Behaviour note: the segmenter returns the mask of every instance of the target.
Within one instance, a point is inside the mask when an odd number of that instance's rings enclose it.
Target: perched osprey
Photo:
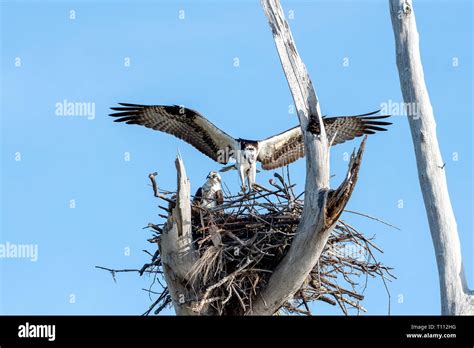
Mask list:
[[[202,208],[210,209],[223,204],[223,194],[221,185],[222,181],[220,175],[216,171],[212,171],[208,174],[207,179],[203,186],[198,189],[193,200],[193,204]]]
[[[238,171],[242,186],[242,191],[246,190],[246,178],[251,190],[255,184],[256,172],[256,161],[261,162],[263,169],[268,170],[277,168],[291,163],[304,156],[304,143],[300,126],[294,127],[286,131],[262,140],[248,140],[240,138],[234,138],[218,128],[198,112],[178,105],[169,106],[163,105],[156,105],[152,106],[135,104],[119,103],[120,107],[112,107],[111,109],[118,112],[109,115],[118,118],[115,122],[124,122],[128,124],[136,124],[171,134],[187,142],[207,156],[222,164],[227,164],[231,158],[236,159],[235,167]],[[333,146],[366,134],[373,134],[377,131],[386,131],[383,127],[392,123],[379,121],[390,116],[372,116],[380,111],[360,115],[343,117],[324,117],[323,119],[328,139],[333,141]]]

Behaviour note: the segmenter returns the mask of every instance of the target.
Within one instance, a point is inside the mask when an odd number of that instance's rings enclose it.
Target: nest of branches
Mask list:
[[[188,273],[189,285],[194,295],[192,310],[199,313],[205,308],[207,313],[211,312],[217,315],[242,315],[252,308],[252,303],[268,282],[270,276],[290,247],[303,211],[303,194],[295,195],[294,186],[285,181],[279,174],[275,174],[275,180],[270,180],[271,189],[263,188],[257,191],[237,196],[228,195],[222,206],[208,210],[198,207],[193,207],[192,227],[194,247],[199,259]],[[319,260],[299,290],[279,311],[286,313],[311,315],[309,302],[320,301],[339,307],[346,316],[351,308],[356,311],[366,311],[361,303],[368,279],[378,277],[385,281],[395,277],[390,272],[391,268],[384,266],[376,260],[374,253],[382,251],[367,237],[346,222],[340,219],[335,227]],[[145,315],[153,312],[157,314],[172,302],[166,286],[163,284],[160,292],[148,291],[159,295]],[[155,273],[155,281],[163,272],[158,248],[152,258],[152,262],[143,266],[139,273]],[[153,243],[158,241],[165,225],[148,224],[155,234],[149,241]],[[170,192],[158,194],[172,206],[173,199]],[[170,207],[160,207],[170,212]]]

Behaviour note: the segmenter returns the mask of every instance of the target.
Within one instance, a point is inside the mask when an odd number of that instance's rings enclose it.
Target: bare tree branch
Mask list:
[[[440,282],[441,298],[441,314],[446,315],[474,314],[474,303],[473,292],[468,289],[462,263],[460,243],[456,222],[451,204],[447,186],[445,170],[437,139],[435,118],[427,89],[425,83],[419,48],[419,40],[413,7],[411,0],[390,0],[390,11],[396,46],[396,55],[400,81],[403,97],[406,104],[417,106],[413,108],[408,108],[408,118],[414,146],[419,178],[437,261]]]

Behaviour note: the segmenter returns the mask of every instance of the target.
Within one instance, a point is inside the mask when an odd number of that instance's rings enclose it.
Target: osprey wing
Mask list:
[[[199,205],[201,202],[203,197],[203,192],[202,187],[199,187],[194,196],[193,201],[192,201],[194,205]]]
[[[216,191],[215,195],[216,203],[218,206],[223,205],[224,200],[223,191],[221,190],[217,190],[219,191]]]
[[[128,124],[137,124],[173,135],[185,141],[207,156],[220,163],[225,164],[229,161],[229,150],[238,150],[238,144],[235,139],[217,127],[198,112],[187,108],[176,105],[171,106],[161,105],[144,105],[123,103],[119,103],[122,107],[112,107],[111,109],[118,112],[109,115],[118,118],[114,122],[124,122]]]
[[[304,143],[300,126],[297,126],[284,132],[266,139],[259,142],[259,152],[258,159],[262,164],[262,168],[266,170],[274,169],[291,163],[304,156]],[[373,134],[377,131],[386,131],[387,129],[383,127],[391,124],[390,122],[380,121],[380,119],[384,119],[390,117],[390,115],[376,116],[372,116],[381,110],[369,113],[353,116],[323,117],[323,120],[329,142],[334,138],[332,145],[336,145],[366,134]]]
[[[304,145],[300,126],[296,126],[284,132],[260,141],[259,142],[259,151],[257,160],[262,163],[262,168],[266,170],[274,169],[291,163],[303,157],[304,157]]]
[[[342,116],[326,118],[323,118],[328,140],[331,141],[334,137],[333,146],[366,134],[373,134],[377,131],[386,131],[387,129],[380,126],[390,125],[393,123],[378,120],[390,117],[390,115],[376,116],[369,116],[379,112],[380,110],[377,111],[365,114],[353,116]]]

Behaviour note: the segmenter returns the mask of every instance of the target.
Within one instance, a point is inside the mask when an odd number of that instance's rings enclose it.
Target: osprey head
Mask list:
[[[219,182],[217,183],[221,183],[221,177],[218,172],[214,171],[210,171],[207,177],[207,179],[213,182],[214,183]]]
[[[257,148],[255,145],[251,144],[246,144],[242,152],[244,158],[251,163],[256,162],[257,154]]]

